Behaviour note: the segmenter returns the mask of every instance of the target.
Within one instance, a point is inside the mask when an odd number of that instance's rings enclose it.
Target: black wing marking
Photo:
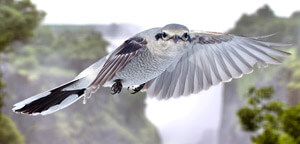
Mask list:
[[[110,80],[114,77],[116,73],[123,69],[130,61],[131,60],[138,55],[140,51],[145,50],[146,48],[147,41],[144,39],[140,37],[134,37],[127,40],[120,46],[120,47],[115,50],[105,63],[103,67],[99,73],[94,81],[90,86],[93,86],[102,85],[106,82]]]
[[[27,104],[23,107],[19,109],[13,110],[16,112],[25,113],[27,114],[40,113],[49,109],[50,107],[61,104],[61,102],[71,95],[75,94],[79,97],[83,95],[85,89],[66,90],[62,90],[65,88],[77,82],[79,80],[77,80],[69,83],[58,88],[51,90],[49,94],[45,96],[31,102]]]

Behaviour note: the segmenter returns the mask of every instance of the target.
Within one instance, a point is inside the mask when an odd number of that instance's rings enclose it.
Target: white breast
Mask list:
[[[111,86],[114,82],[114,80],[119,79],[123,80],[122,81],[122,85],[125,87],[143,84],[159,75],[168,67],[169,63],[164,60],[158,56],[154,56],[149,50],[145,50],[147,51],[143,52],[139,55],[133,59],[132,59],[130,63],[127,64],[122,71],[118,72],[110,82],[105,83],[105,85]]]

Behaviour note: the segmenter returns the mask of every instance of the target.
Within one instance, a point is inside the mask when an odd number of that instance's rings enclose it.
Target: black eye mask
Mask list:
[[[165,33],[159,33],[155,35],[156,40],[158,40],[163,38],[163,34]],[[187,39],[187,41],[191,42],[191,40],[190,35],[186,35]],[[181,37],[178,38],[182,40],[184,41],[186,41],[181,38],[183,37]],[[170,39],[172,38],[171,36]]]

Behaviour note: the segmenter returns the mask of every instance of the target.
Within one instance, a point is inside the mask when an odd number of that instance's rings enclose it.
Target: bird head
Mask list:
[[[186,42],[191,40],[190,37],[189,33],[189,29],[186,26],[178,24],[168,24],[162,28],[161,32],[159,33],[155,36],[157,40],[161,39],[165,41],[173,41],[174,43],[181,42]]]

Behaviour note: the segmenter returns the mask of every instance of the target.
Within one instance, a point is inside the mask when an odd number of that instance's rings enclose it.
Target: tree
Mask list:
[[[257,12],[256,12],[258,16],[266,18],[274,18],[275,16],[275,14],[274,13],[268,5],[265,5],[265,6],[257,10]]]
[[[34,29],[39,23],[42,19],[44,17],[45,13],[37,10],[34,4],[33,4],[28,0],[0,0],[0,51],[8,50],[10,44],[15,41],[27,41],[32,35],[33,37],[33,31]]]
[[[0,127],[1,125],[0,132],[0,143],[3,144],[24,144],[25,142],[25,140],[23,136],[18,130],[14,122],[8,117],[3,114],[0,113]]]
[[[275,100],[269,100],[274,92],[273,87],[265,87],[258,89],[254,87],[250,87],[247,94],[244,95],[247,97],[247,104],[243,107],[237,112],[243,130],[250,132],[255,132],[255,134],[251,139],[254,144],[300,144],[300,104],[294,106],[288,107],[283,103],[279,101]]]
[[[242,15],[242,16],[237,22],[234,28],[228,31],[228,33],[230,33],[240,35],[255,36],[271,34],[276,33],[276,35],[272,37],[271,37],[267,40],[278,42],[286,43],[299,44],[299,35],[300,21],[299,12],[295,12],[291,17],[287,18],[276,16],[267,4],[265,6],[259,9],[254,13],[249,15],[247,14]]]
[[[299,66],[300,58],[299,60],[300,52],[300,16],[300,12],[295,12],[288,18],[280,17],[276,16],[272,10],[267,5],[257,10],[254,14],[249,15],[245,14],[237,22],[235,27],[228,32],[239,35],[244,34],[250,36],[254,36],[265,35],[275,33],[277,34],[273,36],[266,39],[269,41],[280,43],[289,43],[293,45],[289,50],[293,55],[285,59],[285,61],[281,67],[274,68],[267,73],[258,71],[256,71],[250,76],[253,82],[259,81],[260,85],[262,82],[273,83],[260,79],[263,78],[272,77],[272,80],[279,81],[281,83],[276,83],[275,87],[286,88],[286,99],[289,105],[296,105],[300,100],[300,93],[299,89],[300,83],[300,75],[297,69]],[[238,88],[240,91],[242,86],[246,90],[249,86],[249,80],[248,82],[244,76],[243,78],[238,80]],[[285,51],[289,48],[283,48]],[[278,75],[279,72],[283,75]]]
[[[96,31],[91,28],[86,28],[78,26],[71,27],[65,26],[39,26],[35,32],[36,36],[28,43],[20,49],[10,56],[13,69],[13,73],[23,76],[31,82],[34,80],[42,79],[42,77],[58,77],[71,78],[91,64],[107,54],[105,49],[108,43],[103,37],[101,33]],[[45,85],[49,85],[51,82],[47,81]]]
[[[145,117],[144,111],[145,107],[144,103],[145,97],[145,93],[140,93],[136,95],[130,95],[125,89],[119,98],[110,96],[110,88],[104,88],[95,93],[92,100],[87,102],[89,104],[83,105],[78,103],[58,112],[45,117],[36,117],[30,120],[23,120],[19,121],[21,117],[15,117],[16,122],[26,137],[28,143],[46,143],[55,137],[55,143],[70,143],[74,144],[85,143],[122,143],[126,144],[143,143],[159,143],[159,137],[155,128]],[[38,27],[35,31],[35,36],[28,43],[9,55],[10,65],[6,78],[11,79],[16,78],[6,84],[12,89],[16,88],[19,90],[10,92],[14,95],[18,96],[7,101],[7,105],[11,105],[23,98],[24,99],[33,94],[52,88],[73,78],[80,71],[107,54],[105,47],[109,43],[104,39],[97,26],[51,25],[44,25]],[[47,133],[47,137],[40,139],[36,137],[43,137],[43,133]],[[34,124],[35,128],[27,127]],[[44,127],[42,130],[38,127]]]
[[[273,96],[282,100],[286,100],[288,105],[296,105],[300,100],[300,75],[299,71],[300,59],[300,36],[300,12],[295,12],[289,17],[284,17],[276,16],[271,8],[267,5],[258,9],[255,13],[242,15],[235,26],[227,32],[238,35],[253,36],[258,36],[272,34],[276,34],[273,36],[263,40],[279,43],[289,43],[294,45],[290,48],[286,47],[282,48],[277,46],[276,49],[280,49],[291,52],[292,56],[284,58],[281,65],[274,66],[270,66],[266,69],[257,69],[249,75],[246,75],[239,79],[225,84],[223,101],[224,101],[222,112],[223,111],[221,132],[220,137],[220,141],[227,144],[248,143],[244,139],[248,137],[248,133],[244,133],[241,135],[239,131],[236,131],[235,124],[235,117],[229,117],[227,113],[235,113],[243,103],[237,96],[241,96],[252,84],[259,86],[264,86],[272,84],[276,92]],[[232,133],[229,136],[228,133]]]
[[[12,43],[19,41],[20,42],[25,42],[33,35],[33,31],[40,21],[44,17],[45,13],[37,10],[35,6],[28,0],[0,0],[0,54],[5,52],[12,51]],[[21,134],[16,127],[14,123],[11,119],[0,112],[0,144],[21,144],[25,143],[24,137]],[[0,109],[4,105],[3,98],[8,95],[3,91],[5,85],[1,79],[2,77],[2,73],[0,70]],[[0,64],[2,60],[0,56]]]
[[[6,85],[5,84],[2,80],[1,82],[1,79],[0,80],[0,111],[2,106],[3,108],[4,104],[4,101],[3,100],[6,95],[7,95],[5,91],[3,90]],[[0,73],[0,78],[2,77],[1,72]],[[1,110],[0,112],[1,114]]]
[[[287,61],[287,65],[285,67],[288,72],[288,74],[287,78],[289,82],[288,83],[286,86],[287,90],[288,100],[287,98],[287,103],[290,105],[297,105],[300,100],[300,68],[299,70],[300,64],[300,60],[298,56],[297,55],[294,55]]]
[[[36,9],[35,5],[30,2],[30,0],[0,0],[0,54],[7,51],[11,50],[11,44],[17,41],[24,42],[26,42],[32,35],[33,37],[33,31],[45,15],[45,13]],[[2,91],[5,85],[1,80],[1,70],[0,73],[0,108],[4,105],[3,100],[2,100],[5,95],[6,94]],[[0,61],[1,63],[1,59],[0,57]]]

